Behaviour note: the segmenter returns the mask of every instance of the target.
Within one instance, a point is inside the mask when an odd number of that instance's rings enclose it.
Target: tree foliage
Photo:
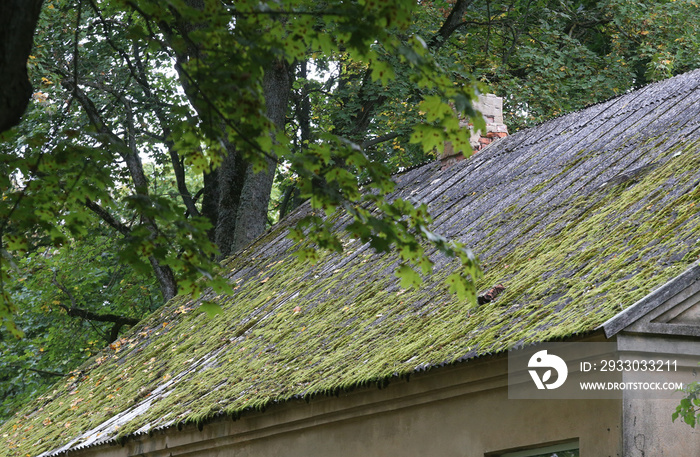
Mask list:
[[[506,123],[511,130],[539,123],[547,119],[606,99],[636,87],[700,67],[699,3],[691,0],[664,1],[612,0],[535,0],[529,1],[491,0],[473,2],[466,16],[450,39],[451,46],[447,57],[488,86],[496,94],[504,97]],[[447,16],[449,9],[444,2],[434,1],[426,4]]]
[[[7,417],[32,397],[38,394],[62,377],[66,376],[85,360],[116,340],[118,332],[158,307],[161,302],[157,285],[153,278],[139,274],[116,259],[117,241],[105,228],[94,225],[87,228],[89,236],[77,240],[72,239],[60,248],[45,246],[20,259],[11,272],[12,284],[8,292],[22,311],[15,319],[24,332],[24,338],[18,341],[4,328],[0,328],[0,419]]]
[[[386,202],[382,197],[391,191],[390,170],[374,152],[363,148],[365,140],[380,145],[382,130],[400,128],[403,135],[411,134],[411,124],[401,125],[389,102],[407,107],[406,98],[413,99],[413,124],[421,119],[415,108],[423,90],[435,97],[454,97],[461,109],[468,109],[473,88],[455,88],[431,57],[422,38],[409,30],[412,5],[287,2],[272,6],[238,1],[235,8],[215,2],[141,2],[49,0],[45,5],[27,67],[37,90],[21,125],[4,135],[2,147],[2,256],[3,317],[9,325],[2,331],[3,361],[0,370],[0,388],[5,394],[4,414],[116,338],[117,332],[178,291],[195,293],[204,286],[227,286],[216,275],[215,250],[228,254],[242,245],[229,245],[241,218],[231,217],[244,193],[259,191],[264,204],[247,205],[265,216],[269,191],[256,173],[280,165],[297,201],[309,198],[316,211],[291,231],[304,246],[299,254],[314,259],[316,247],[342,249],[326,217],[341,207],[356,218],[349,229],[383,253],[397,245],[404,261],[398,270],[406,285],[421,282],[409,263],[429,272],[431,266],[420,240],[428,238],[446,252],[462,256],[475,275],[475,263],[467,251],[430,232],[427,210],[405,201]],[[446,136],[441,120],[465,142],[464,132],[458,132],[451,107],[430,118],[440,139]],[[465,275],[454,275],[452,287],[466,295],[469,284]],[[309,73],[331,68],[335,74],[323,82]],[[369,192],[360,192],[359,183],[369,180]],[[22,331],[26,338],[18,342],[9,336]],[[413,144],[413,150],[423,159],[425,149]],[[393,84],[396,73],[402,74],[401,85]],[[10,320],[17,307],[21,310],[14,323]],[[251,239],[261,230],[246,234]]]
[[[121,257],[141,271],[151,267],[166,300],[179,292],[197,294],[204,285],[226,291],[227,283],[216,276],[215,252],[228,255],[243,247],[264,229],[272,179],[278,163],[292,171],[299,198],[310,199],[314,213],[301,220],[291,235],[304,245],[300,255],[312,256],[315,248],[343,249],[326,217],[340,209],[352,215],[351,235],[371,243],[381,253],[395,245],[406,264],[419,265],[426,273],[431,263],[421,245],[426,240],[444,252],[462,258],[465,285],[479,270],[467,249],[431,233],[426,209],[403,200],[385,201],[392,188],[389,168],[367,155],[361,146],[379,109],[389,96],[381,92],[395,79],[399,67],[409,78],[415,98],[431,93],[421,104],[429,122],[416,124],[411,138],[427,152],[447,138],[468,150],[467,134],[459,129],[456,115],[443,101],[452,100],[459,111],[470,113],[473,86],[457,86],[433,58],[424,39],[410,30],[414,2],[282,2],[274,5],[240,1],[230,6],[217,1],[139,2],[51,0],[41,21],[30,65],[34,78],[44,87],[22,126],[6,134],[2,161],[7,173],[3,188],[3,237],[6,253],[32,251],[36,242],[28,233],[48,244],[61,245],[70,236],[85,236],[83,219],[93,215],[122,235]],[[293,75],[300,62],[311,62],[319,54],[319,64],[348,65],[354,70],[343,73],[340,92],[350,118],[331,113],[330,123],[305,125],[314,132],[295,149],[284,130]],[[143,162],[145,156],[175,177],[176,195],[160,195],[151,190]],[[191,191],[186,177],[201,174],[202,189]],[[2,303],[3,318],[9,322],[12,304],[7,295]],[[356,98],[342,91],[356,84]],[[359,191],[360,179],[369,179],[364,191]]]
[[[675,422],[679,418],[684,422],[693,428],[700,422],[700,383],[696,381],[690,383],[682,390],[685,396],[680,402],[672,416],[672,420]]]

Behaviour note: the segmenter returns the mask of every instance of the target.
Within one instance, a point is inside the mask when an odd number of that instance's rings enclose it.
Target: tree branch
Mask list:
[[[365,149],[380,143],[391,140],[400,136],[401,134],[395,131],[395,132],[388,133],[364,142],[361,144],[362,149]]]
[[[190,37],[188,33],[202,26],[184,21],[176,9],[171,7],[171,12],[177,17],[179,22],[177,28],[179,32],[179,38],[184,39],[187,45],[187,51],[174,51],[175,60],[175,68],[178,73],[181,84],[189,100],[202,119],[209,117],[203,110],[199,102],[203,103],[224,125],[228,127],[245,143],[253,150],[274,163],[279,163],[279,158],[262,149],[258,143],[245,134],[239,126],[234,121],[224,114],[214,101],[199,84],[197,80],[185,69],[182,63],[192,59],[202,60],[201,49]],[[167,42],[172,43],[177,34],[175,29],[162,20],[158,21],[153,19],[150,15],[142,10],[133,1],[126,1],[128,5],[142,17],[148,25],[152,20],[158,25]],[[193,8],[199,8],[199,6],[192,4],[187,5]],[[228,141],[223,136],[220,141]],[[173,50],[177,47],[170,46]]]
[[[77,10],[76,25],[74,34],[73,51],[73,83],[75,90],[77,90],[78,84],[78,72],[79,50],[80,33],[81,27],[80,27],[82,11],[82,2],[78,2]]]
[[[193,216],[199,216],[200,213],[196,206],[193,198],[187,187],[185,176],[185,170],[178,152],[176,151],[174,142],[170,139],[171,133],[165,114],[161,106],[156,103],[153,108],[162,130],[165,144],[168,149],[179,194],[189,214]],[[146,76],[146,71],[144,66],[137,46],[134,45],[132,50],[135,62],[134,66],[126,56],[125,58],[133,74],[136,69],[140,73],[134,76],[143,89],[146,96],[150,99],[155,99],[152,89]]]
[[[179,194],[189,214],[196,216],[200,214],[186,185],[185,174],[179,155],[175,150],[173,141],[169,139],[171,132],[164,112],[161,105],[157,101],[152,107],[161,127],[162,133],[160,140],[164,142],[168,149],[174,173]],[[134,43],[131,51],[133,62],[128,53],[116,45],[109,35],[106,41],[120,56],[124,60],[132,75],[143,90],[148,99],[157,99],[154,95],[146,74],[146,70],[142,61],[138,46]],[[111,23],[106,20],[95,3],[91,0],[91,5],[108,33],[112,32]],[[107,88],[102,88],[121,100],[127,110],[129,116],[130,108],[127,101],[122,94],[115,93]],[[133,118],[128,116],[130,130],[133,134],[137,131],[133,126]]]
[[[123,325],[135,325],[139,323],[139,319],[122,316],[114,314],[101,314],[92,312],[82,308],[78,308],[73,306],[69,307],[60,303],[58,306],[65,310],[68,316],[74,317],[78,317],[82,319],[98,322],[110,322],[117,326],[118,326],[117,332]],[[113,338],[108,342],[112,342],[117,338]],[[113,326],[112,335],[114,332],[114,328]]]
[[[62,377],[69,376],[69,374],[53,371],[51,371],[22,366],[17,364],[10,364],[7,366],[21,370],[23,369],[37,373],[41,375],[48,376],[55,376]]]
[[[121,139],[108,127],[100,115],[99,111],[90,98],[72,81],[64,80],[60,83],[65,89],[72,93],[73,98],[77,99],[80,104],[83,108],[90,122],[94,125],[98,132],[108,137],[113,143],[118,144],[122,143]]]
[[[111,322],[113,325],[109,337],[105,337],[108,344],[113,342],[118,338],[118,334],[122,326],[127,325],[132,326],[138,324],[139,319],[112,314],[103,314],[97,313],[81,308],[77,308],[76,300],[73,294],[62,284],[57,279],[57,272],[54,271],[52,283],[70,298],[71,303],[71,307],[61,304],[57,305],[64,310],[69,317],[77,317],[85,320],[97,322]]]
[[[428,46],[434,50],[438,49],[444,45],[454,31],[458,28],[463,25],[462,18],[468,8],[472,4],[474,0],[458,0],[455,4],[446,20],[436,34],[429,41]]]
[[[63,373],[38,369],[27,367],[23,367],[26,369],[30,371],[35,372],[41,375],[47,376],[62,377],[68,376],[68,374]]]
[[[79,317],[88,320],[100,322],[107,322],[120,323],[123,325],[136,325],[139,321],[139,319],[112,314],[101,314],[77,307],[76,299],[69,289],[67,288],[57,280],[57,272],[54,271],[52,283],[68,296],[71,302],[71,307],[61,304],[58,305],[66,311],[69,316],[74,317]]]
[[[78,87],[73,88],[73,83],[64,79],[61,84],[68,90],[75,91],[75,97],[86,112],[90,120],[99,132],[107,136],[112,143],[116,145],[121,156],[127,165],[134,187],[136,195],[151,200],[148,191],[148,181],[145,175],[142,163],[135,143],[128,145],[107,126],[91,99]],[[149,260],[159,283],[163,296],[166,301],[174,297],[177,293],[177,284],[174,274],[169,266],[163,265],[154,256],[150,256]],[[154,218],[142,214],[143,219],[151,232],[155,234],[160,232]],[[121,98],[125,103],[125,108],[130,113],[130,106],[122,94]]]
[[[126,225],[118,221],[104,208],[98,204],[86,197],[85,206],[92,211],[97,215],[105,222],[113,228],[119,232],[126,236],[131,233],[131,229]]]

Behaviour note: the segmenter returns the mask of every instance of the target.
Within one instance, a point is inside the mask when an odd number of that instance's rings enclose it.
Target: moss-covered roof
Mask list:
[[[700,70],[656,84],[504,138],[473,157],[443,171],[437,162],[397,175],[398,193],[429,204],[437,231],[468,243],[480,258],[485,273],[478,286],[481,291],[501,282],[507,289],[493,301],[474,310],[445,291],[442,281],[452,265],[438,257],[435,271],[420,290],[401,290],[394,275],[395,258],[374,255],[368,247],[348,239],[344,255],[327,254],[315,265],[304,264],[291,254],[293,247],[285,237],[285,221],[224,265],[235,288],[235,296],[205,296],[221,305],[225,312],[212,319],[196,310],[200,302],[177,297],[69,379],[54,388],[0,429],[0,455],[54,454],[186,422],[202,422],[220,415],[236,416],[277,402],[383,382],[431,367],[459,362],[519,345],[587,333],[686,269],[700,255],[700,218],[696,217],[700,203]]]

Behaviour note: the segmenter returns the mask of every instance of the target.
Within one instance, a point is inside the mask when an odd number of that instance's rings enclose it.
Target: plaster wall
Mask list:
[[[339,397],[320,397],[310,402],[288,402],[262,413],[251,413],[236,421],[224,419],[205,425],[201,431],[193,427],[163,431],[129,440],[124,447],[106,445],[70,453],[76,456],[124,457],[129,456],[190,456],[194,457],[313,456],[365,457],[372,456],[429,456],[490,457],[506,450],[578,439],[582,456],[621,456],[621,428],[622,402],[617,400],[511,400],[507,398],[507,357],[499,356],[433,370],[410,378],[410,382],[396,380],[384,389],[371,388],[359,389]]]
[[[626,394],[623,398],[623,456],[628,457],[700,456],[700,428],[693,429],[679,419],[672,423],[671,416],[683,396],[682,392],[671,392],[654,395],[666,398],[649,398],[648,394]],[[700,340],[661,335],[650,335],[620,334],[618,338],[618,346],[626,356],[632,359],[669,360],[676,362],[676,369],[664,372],[662,378],[663,382],[687,383],[700,381],[698,359],[700,352]],[[627,373],[624,381],[634,381],[639,380],[635,373]]]

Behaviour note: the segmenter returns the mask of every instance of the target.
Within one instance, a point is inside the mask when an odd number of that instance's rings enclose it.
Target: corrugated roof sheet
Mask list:
[[[684,270],[699,256],[700,110],[700,70],[650,86],[507,137],[471,158],[442,171],[438,162],[397,175],[398,195],[429,204],[438,232],[467,242],[480,258],[485,271],[479,290],[501,283],[507,288],[496,300],[474,310],[445,291],[442,281],[453,265],[438,257],[435,271],[420,290],[401,290],[393,273],[396,259],[377,256],[357,241],[348,240],[344,255],[327,254],[315,265],[304,264],[291,254],[293,247],[285,237],[285,222],[273,229],[242,254],[224,264],[237,291],[233,297],[204,296],[221,304],[226,312],[211,320],[195,310],[200,302],[177,297],[72,378],[61,384],[0,429],[0,455],[51,455],[186,422],[202,422],[221,414],[235,415],[293,398],[333,393],[456,362],[526,344],[589,332]]]

